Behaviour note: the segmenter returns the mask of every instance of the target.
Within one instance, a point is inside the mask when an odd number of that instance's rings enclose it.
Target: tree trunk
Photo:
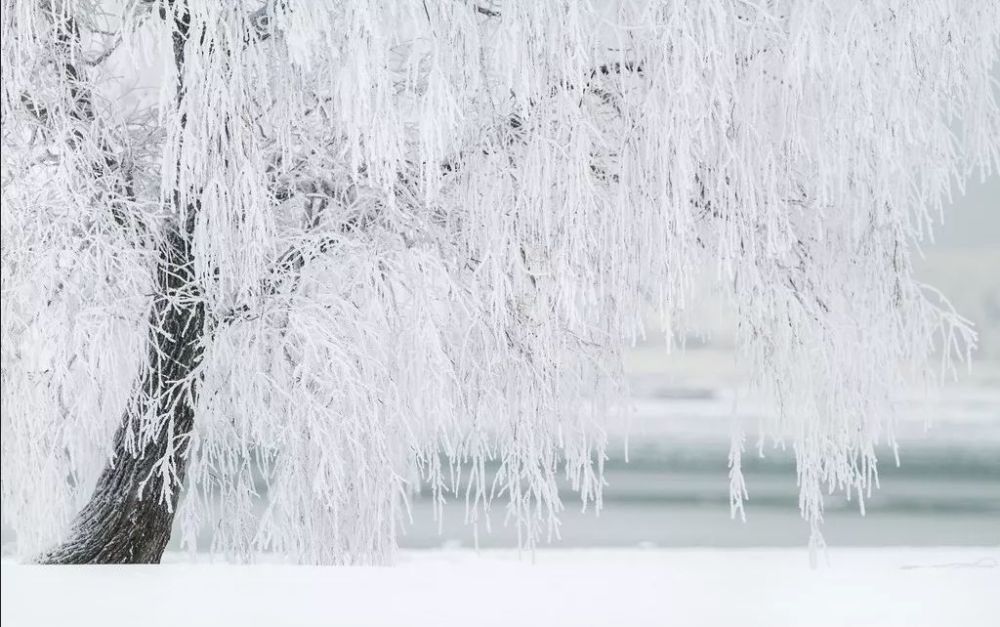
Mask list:
[[[117,563],[158,563],[169,539],[179,493],[186,473],[188,444],[192,430],[197,389],[191,375],[201,362],[204,327],[204,308],[195,282],[189,235],[175,230],[168,235],[157,271],[157,291],[150,316],[148,359],[137,395],[126,411],[115,436],[113,455],[100,477],[90,500],[74,520],[69,539],[39,558],[39,563],[58,564]],[[152,437],[139,437],[135,431],[136,421],[149,420],[152,415],[162,421],[162,427]],[[166,458],[171,459],[166,477],[157,463]],[[168,487],[169,497],[164,495],[163,488]]]

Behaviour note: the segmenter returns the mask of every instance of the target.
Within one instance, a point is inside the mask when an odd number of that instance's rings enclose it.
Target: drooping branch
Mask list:
[[[74,16],[51,7],[47,13],[55,33],[54,42],[61,82],[68,91],[69,98],[62,103],[65,109],[53,112],[38,103],[27,93],[21,94],[21,101],[26,111],[44,125],[55,124],[55,116],[65,115],[70,127],[65,141],[72,154],[85,153],[84,173],[90,181],[97,183],[111,182],[96,202],[107,202],[115,223],[129,234],[143,238],[149,230],[134,205],[136,198],[134,177],[131,165],[119,155],[129,151],[113,147],[95,110],[92,92],[80,62],[86,63],[78,50],[82,35],[80,25]],[[87,64],[94,65],[102,62],[116,49],[117,43]],[[96,155],[87,155],[85,147],[93,141]]]

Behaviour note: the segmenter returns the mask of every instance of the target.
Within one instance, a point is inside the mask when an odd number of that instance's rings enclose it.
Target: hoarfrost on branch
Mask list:
[[[243,558],[259,550],[279,550],[304,561],[357,563],[389,560],[413,490],[466,499],[470,524],[484,526],[491,503],[503,503],[525,546],[558,534],[559,476],[565,474],[584,502],[600,507],[606,424],[627,410],[621,353],[643,330],[642,312],[655,308],[669,342],[681,327],[695,281],[712,280],[738,313],[741,354],[776,405],[760,434],[789,440],[796,454],[801,509],[819,545],[825,491],[845,491],[861,499],[876,482],[876,443],[893,443],[891,392],[902,384],[949,374],[974,344],[974,332],[939,293],[915,280],[911,264],[949,197],[973,175],[987,176],[1000,164],[1000,114],[995,67],[1000,40],[1000,4],[991,0],[545,2],[524,1],[268,2],[3,0],[2,418],[3,516],[17,530],[20,553],[32,554],[55,542],[88,497],[126,415],[128,453],[167,433],[156,498],[170,504],[187,470],[178,517],[189,538],[206,521],[215,529],[215,548]],[[182,287],[168,292],[169,306],[204,308],[198,360],[181,379],[149,386],[151,312],[166,237],[188,236],[192,261]],[[746,487],[738,468],[745,434],[739,431],[730,457],[734,512],[742,509]],[[163,398],[193,406],[194,430],[177,430]],[[267,495],[256,494],[256,475],[265,476]]]

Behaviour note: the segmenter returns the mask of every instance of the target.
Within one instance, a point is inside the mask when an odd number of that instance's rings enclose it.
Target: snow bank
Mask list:
[[[802,626],[865,625],[914,627],[924,625],[995,625],[1000,612],[1000,547],[948,549],[831,549],[826,566],[810,571],[804,550],[772,549],[732,550],[544,550],[519,560],[513,551],[405,551],[394,568],[307,567],[272,564],[249,566],[184,562],[184,556],[170,555],[170,563],[157,567],[37,567],[2,561],[2,621],[4,626],[69,625],[76,627],[233,625],[242,627],[284,625],[462,625],[489,626],[574,625],[789,625]]]

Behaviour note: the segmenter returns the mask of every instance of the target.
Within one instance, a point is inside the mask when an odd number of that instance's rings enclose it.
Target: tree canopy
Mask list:
[[[558,531],[558,478],[565,474],[584,502],[600,507],[607,423],[628,413],[622,351],[643,333],[662,331],[670,343],[682,327],[695,280],[708,276],[738,314],[740,354],[775,404],[772,416],[735,434],[730,461],[733,511],[741,510],[746,492],[739,466],[745,434],[784,439],[795,448],[802,513],[819,545],[824,492],[841,490],[863,498],[876,482],[876,444],[893,446],[893,393],[900,385],[947,376],[974,345],[974,331],[937,291],[914,278],[913,261],[953,192],[1000,167],[1000,112],[995,70],[1000,41],[1000,4],[992,0],[697,1],[365,1],[3,0],[2,419],[3,516],[17,531],[20,552],[34,554],[60,538],[112,455],[137,455],[147,442],[164,438],[151,495],[170,507],[185,482],[178,517],[186,534],[211,521],[217,549],[239,557],[274,549],[304,561],[357,563],[388,560],[413,489],[467,500],[469,523],[479,525],[495,500],[527,546]],[[163,378],[156,348],[157,304],[191,311],[199,357],[174,378]],[[163,244],[176,236],[186,257],[174,266]],[[182,430],[171,410],[189,404],[194,426]],[[658,313],[660,329],[643,328],[647,310]]]

